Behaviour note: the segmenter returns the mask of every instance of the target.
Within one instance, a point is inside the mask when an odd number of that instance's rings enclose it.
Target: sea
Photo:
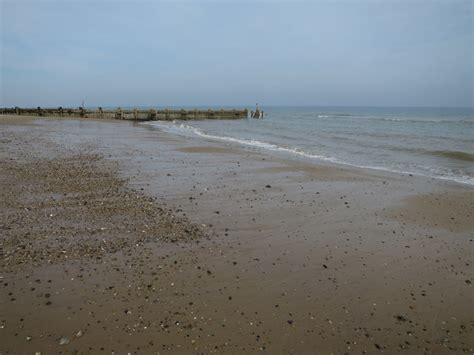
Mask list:
[[[261,150],[295,159],[302,159],[314,164],[326,162],[370,169],[425,176],[474,186],[474,108],[423,108],[337,107],[261,107],[265,114],[263,119],[213,120],[189,121],[158,121],[146,123],[155,128],[172,134],[224,142],[254,150]]]

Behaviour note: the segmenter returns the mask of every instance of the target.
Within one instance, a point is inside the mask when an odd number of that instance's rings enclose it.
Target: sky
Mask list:
[[[470,107],[474,106],[473,5],[472,0],[414,0],[232,1],[168,1],[0,0],[1,22],[0,49],[0,106],[43,107],[78,107],[83,100],[88,107],[145,106],[252,106],[257,102],[263,105],[382,106],[452,106]]]

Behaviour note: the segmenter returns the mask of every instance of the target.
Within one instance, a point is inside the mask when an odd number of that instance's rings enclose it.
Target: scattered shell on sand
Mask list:
[[[82,337],[83,335],[83,334],[82,330],[79,330],[76,334],[75,336],[78,338]]]
[[[59,340],[59,345],[66,345],[70,343],[70,340],[66,337],[61,337]]]

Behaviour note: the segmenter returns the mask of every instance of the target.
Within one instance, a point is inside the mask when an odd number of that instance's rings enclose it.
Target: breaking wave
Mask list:
[[[411,119],[399,118],[395,118],[375,117],[371,117],[373,118],[369,118],[369,120],[379,121],[398,122],[405,123],[403,122],[410,123],[442,123],[461,124],[474,125],[474,119],[459,119],[455,120],[451,119],[417,119],[409,118]]]
[[[474,154],[469,153],[461,151],[451,151],[447,150],[449,151],[434,151],[430,154],[434,155],[448,158],[458,160],[466,161],[470,162],[474,162]]]

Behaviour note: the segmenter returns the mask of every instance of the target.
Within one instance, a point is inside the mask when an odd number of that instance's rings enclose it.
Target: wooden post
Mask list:
[[[157,114],[156,110],[154,109],[150,109],[150,112],[148,118],[151,120],[156,120]]]
[[[115,117],[117,119],[121,119],[119,120],[123,119],[123,113],[121,108],[119,107],[116,112]]]

